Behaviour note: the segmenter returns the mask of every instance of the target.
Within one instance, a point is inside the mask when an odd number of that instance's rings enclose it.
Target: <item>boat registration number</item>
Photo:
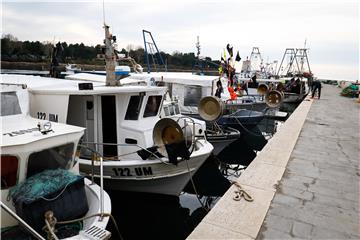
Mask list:
[[[115,176],[148,176],[153,175],[153,172],[151,167],[138,167],[134,168],[112,168],[113,171]]]

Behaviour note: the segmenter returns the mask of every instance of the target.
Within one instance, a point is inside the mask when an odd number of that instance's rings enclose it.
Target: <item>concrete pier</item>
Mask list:
[[[360,199],[359,141],[360,129],[359,113],[360,105],[355,100],[339,96],[340,90],[337,86],[323,85],[321,100],[304,100],[241,176],[236,180],[254,199],[253,203],[244,200],[234,201],[236,187],[232,186],[187,239],[287,239],[291,238],[314,239],[342,239],[347,238],[360,239],[360,213],[359,209]]]

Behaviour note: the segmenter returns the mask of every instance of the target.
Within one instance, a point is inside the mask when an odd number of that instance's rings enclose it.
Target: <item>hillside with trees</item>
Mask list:
[[[1,61],[4,62],[50,63],[53,47],[54,44],[49,42],[29,41],[20,41],[15,37],[10,34],[2,35],[1,42]],[[91,46],[87,46],[82,43],[70,44],[61,41],[62,51],[60,62],[65,64],[70,63],[97,65],[105,65],[104,60],[98,57],[102,55],[102,49],[101,45]],[[159,52],[169,68],[173,69],[193,69],[197,59],[193,52],[187,53],[182,53],[177,51],[171,54],[163,52]],[[144,67],[146,68],[145,55],[144,48],[129,45],[125,48],[121,49],[120,53],[128,57],[129,56]],[[212,70],[217,69],[213,66],[207,64],[204,69]],[[211,63],[211,58],[207,57],[206,60]],[[156,54],[150,57],[150,59],[156,58]]]

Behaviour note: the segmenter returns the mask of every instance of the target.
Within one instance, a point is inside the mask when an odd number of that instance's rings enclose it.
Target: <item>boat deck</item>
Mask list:
[[[359,131],[360,127],[359,114],[360,105],[355,100],[339,96],[341,90],[337,87],[323,84],[321,100],[313,100],[305,99],[274,136],[242,175],[236,181],[255,199],[251,203],[242,198],[240,201],[234,201],[236,187],[232,186],[228,191],[191,234],[187,239],[277,239],[300,238],[329,239],[360,238],[360,221],[359,200],[360,192],[359,151]]]

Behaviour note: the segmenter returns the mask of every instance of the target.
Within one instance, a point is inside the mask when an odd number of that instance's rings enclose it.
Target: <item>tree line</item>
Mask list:
[[[1,42],[1,61],[20,62],[50,62],[54,44],[49,42],[29,41],[20,41],[15,37],[10,34],[2,35]],[[61,42],[62,53],[60,55],[60,62],[67,63],[105,64],[104,60],[99,58],[103,52],[100,44],[93,46],[87,46],[82,43],[70,44],[65,42]],[[166,65],[186,67],[190,68],[196,66],[197,58],[193,52],[187,53],[175,52],[171,54],[161,51],[160,54]],[[138,63],[146,67],[146,59],[145,52],[143,47],[135,47],[129,44],[127,47],[118,52],[128,57],[131,57]],[[149,55],[150,64],[153,64],[153,60],[156,59],[157,63],[160,63],[158,54]],[[211,58],[206,57],[207,62],[212,62]],[[215,68],[211,66],[206,65],[207,68]]]

